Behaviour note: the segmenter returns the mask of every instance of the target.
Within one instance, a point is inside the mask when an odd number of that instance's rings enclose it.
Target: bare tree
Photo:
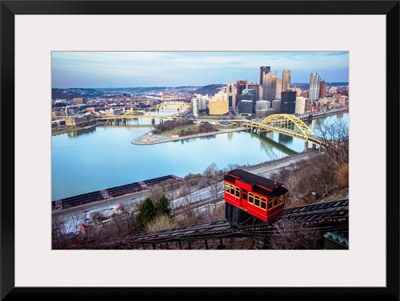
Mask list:
[[[263,249],[264,245],[263,239],[261,239],[257,237],[241,237],[237,238],[232,238],[225,240],[225,245],[227,249],[236,250],[252,250]]]
[[[160,185],[153,185],[155,186],[151,187],[149,191],[150,191],[149,197],[153,200],[158,200],[164,193],[163,187]]]
[[[64,221],[57,217],[53,217],[52,222],[52,248],[55,249],[62,249],[66,247],[70,244],[70,240],[68,237]]]
[[[219,172],[219,169],[218,169],[216,164],[214,163],[213,163],[207,167],[203,173],[204,176],[211,179],[214,179]]]
[[[223,183],[214,179],[213,179],[211,180],[210,181],[210,192],[214,200],[216,200],[221,192],[223,191]]]
[[[194,204],[197,201],[199,201],[199,197],[194,197],[189,194],[185,196],[183,201],[179,209],[180,209],[180,213],[176,218],[177,223],[178,221],[179,226],[185,226],[198,224],[201,217],[198,213],[199,213]]]
[[[317,130],[318,131],[323,143],[323,149],[326,156],[329,160],[327,161],[336,169],[340,168],[344,163],[348,163],[349,155],[349,133],[348,128],[345,122],[341,120],[337,120],[330,124],[318,125]]]
[[[136,203],[130,203],[132,204],[124,205],[122,212],[118,216],[113,219],[113,221],[116,226],[119,236],[132,235],[138,232],[136,220],[136,218],[138,210],[138,204]]]
[[[319,230],[313,226],[309,225],[302,224],[286,218],[283,218],[274,224],[274,231],[269,237],[269,242],[270,248],[275,249],[319,249],[319,241],[321,238],[321,234]]]
[[[349,171],[348,162],[349,158],[348,139],[349,139],[347,126],[342,120],[325,126],[318,126],[316,131],[323,140],[323,146],[320,154],[307,160],[303,160],[294,165],[279,171],[274,177],[278,180],[284,183],[284,186],[289,190],[287,206],[315,203],[323,199],[328,199],[332,194],[343,193],[348,190],[349,178]]]

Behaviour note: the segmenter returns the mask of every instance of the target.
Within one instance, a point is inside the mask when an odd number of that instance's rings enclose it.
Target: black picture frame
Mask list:
[[[89,287],[15,287],[15,246],[14,229],[15,225],[14,190],[14,169],[15,155],[14,138],[15,64],[15,16],[21,14],[43,15],[64,14],[240,14],[263,14],[250,1],[240,2],[247,5],[236,5],[235,1],[212,1],[212,10],[209,6],[210,1],[127,1],[1,1],[1,163],[1,300],[20,300],[34,297],[43,298],[51,298],[64,297],[70,300],[162,300],[168,298],[175,300],[207,299],[230,300],[386,300],[399,300],[399,122],[399,1],[253,1],[270,14],[280,14],[379,15],[386,15],[387,95],[387,115],[385,120],[387,128],[387,156],[386,160],[387,182],[387,222],[386,227],[387,283],[386,287],[330,287],[300,288],[284,287],[278,288],[182,287],[103,288]]]

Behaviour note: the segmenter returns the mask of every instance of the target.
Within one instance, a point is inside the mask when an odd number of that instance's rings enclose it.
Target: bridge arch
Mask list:
[[[288,121],[292,123],[300,130],[301,134],[305,140],[309,140],[308,139],[310,135],[315,136],[314,132],[305,124],[302,120],[295,116],[290,114],[274,114],[267,117],[263,120],[262,119],[261,124],[264,124],[270,126],[275,127],[274,124],[276,124],[280,125],[283,123],[287,123]]]

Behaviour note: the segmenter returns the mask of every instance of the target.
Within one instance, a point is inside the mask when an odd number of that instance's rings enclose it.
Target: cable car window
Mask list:
[[[239,198],[240,196],[240,188],[239,187],[235,187],[235,196]]]
[[[254,206],[255,205],[256,206],[260,206],[260,197],[256,195],[255,198]]]
[[[280,196],[279,204],[284,203],[285,197],[284,193],[283,195]]]
[[[254,202],[254,195],[251,193],[249,193],[248,196],[248,203],[253,204]]]
[[[225,185],[225,191],[229,193],[230,187],[230,186],[227,182]]]
[[[266,199],[265,198],[261,198],[261,207],[262,209],[266,209]]]
[[[268,203],[268,209],[271,209],[273,206],[273,201],[271,198]]]
[[[230,190],[230,194],[234,195],[235,191],[235,189],[233,185],[231,185]]]
[[[278,205],[278,198],[274,198],[274,204],[273,205],[274,207]]]

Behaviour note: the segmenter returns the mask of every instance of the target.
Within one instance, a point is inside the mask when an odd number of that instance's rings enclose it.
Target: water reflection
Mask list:
[[[94,133],[96,130],[96,126],[95,126],[88,128],[84,128],[74,131],[68,132],[67,135],[68,137],[73,138],[83,135],[88,134]]]
[[[152,130],[151,119],[140,119],[138,120],[127,120],[127,125],[113,126],[100,126],[52,137],[52,200],[89,192],[172,174],[183,177],[189,173],[202,173],[210,164],[215,163],[221,169],[234,164],[240,165],[255,164],[281,158],[304,150],[304,141],[300,139],[286,136],[275,132],[266,132],[265,137],[244,131],[227,133],[197,138],[190,138],[170,143],[164,143],[152,145],[135,145],[130,142]],[[346,121],[346,113],[339,118],[324,119],[319,122],[328,124],[337,120]],[[313,120],[313,128],[317,127],[317,121]]]
[[[290,143],[290,145],[293,141],[293,137],[291,136],[286,135],[279,133],[278,134],[278,139],[279,143],[287,144]]]
[[[189,138],[180,140],[181,144],[191,143],[196,141],[197,140],[212,140],[216,138],[218,136],[216,135],[211,135],[209,136],[202,136],[194,138]]]

